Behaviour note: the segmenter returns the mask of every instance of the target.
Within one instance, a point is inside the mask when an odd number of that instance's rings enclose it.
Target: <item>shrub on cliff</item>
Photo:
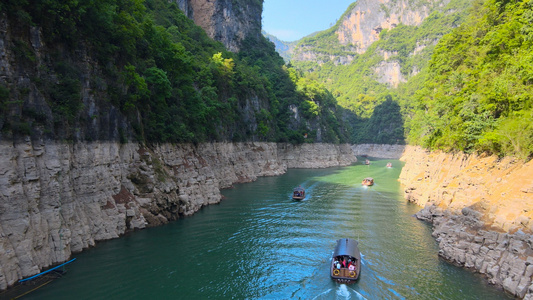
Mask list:
[[[501,155],[512,155],[526,158],[533,155],[533,68],[533,0],[517,1],[489,0],[485,2],[476,1],[467,22],[442,39],[438,44],[430,64],[430,72],[422,90],[418,93],[414,117],[409,126],[410,130],[409,138],[411,142],[421,144],[427,147],[449,150],[474,151],[485,151]]]

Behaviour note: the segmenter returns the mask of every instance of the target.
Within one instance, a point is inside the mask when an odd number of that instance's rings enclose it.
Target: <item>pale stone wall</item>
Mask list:
[[[359,156],[368,156],[378,158],[400,159],[403,154],[406,147],[405,145],[399,145],[377,144],[360,144],[356,145],[351,145],[354,155]]]
[[[533,161],[525,162],[510,158],[499,159],[499,157],[471,155],[460,153],[454,154],[439,152],[430,152],[418,147],[407,146],[402,159],[406,163],[399,178],[405,189],[405,198],[425,208],[417,214],[417,218],[433,222],[433,235],[439,243],[439,255],[452,262],[485,275],[491,283],[502,287],[508,292],[520,298],[533,299],[533,175]]]
[[[28,139],[24,143],[0,142],[0,258],[0,289],[4,289],[22,278],[36,274],[44,268],[67,260],[71,254],[95,245],[97,241],[116,238],[130,230],[159,225],[194,213],[206,205],[217,203],[221,200],[220,189],[230,187],[233,183],[254,181],[258,176],[271,176],[283,174],[289,168],[299,167],[312,168],[349,165],[357,160],[348,145],[306,144],[297,146],[286,144],[264,143],[216,143],[172,145],[166,144],[149,147],[134,143],[123,144],[112,142],[81,143],[71,144],[52,142],[35,143]]]

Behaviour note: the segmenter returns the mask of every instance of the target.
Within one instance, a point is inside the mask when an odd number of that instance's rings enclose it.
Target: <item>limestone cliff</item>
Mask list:
[[[359,144],[357,145],[352,145],[352,150],[355,156],[368,156],[378,158],[400,159],[405,151],[406,145],[399,145],[377,144]]]
[[[499,159],[499,157],[431,152],[415,147],[407,147],[402,159],[406,162],[399,179],[405,187],[405,196],[409,200],[425,208],[417,214],[418,218],[433,222],[434,230],[433,234],[439,243],[440,255],[448,260],[486,275],[491,283],[502,286],[506,291],[518,297],[532,299],[533,293],[533,161],[525,162],[509,158]]]
[[[435,6],[444,6],[448,1],[436,0],[426,1],[423,4],[419,1],[402,0],[398,1],[394,0],[384,0],[380,1],[364,0],[358,0],[356,6],[341,19],[340,24],[335,32],[341,45],[356,45],[358,53],[364,53],[372,43],[379,39],[379,33],[384,29],[390,29],[394,28],[400,24],[415,26],[421,24],[424,19],[428,16]]]
[[[238,52],[242,41],[249,36],[259,37],[261,34],[261,25],[262,1],[210,0],[176,0],[179,7],[190,19],[194,20],[195,24],[203,28],[210,37],[223,43],[227,49],[233,52]]]
[[[361,55],[366,53],[370,46],[380,39],[380,33],[384,30],[392,30],[400,25],[413,26],[419,26],[434,12],[438,11],[442,15],[449,13],[447,7],[451,0],[434,0],[426,1],[404,0],[399,1],[387,0],[378,1],[366,0],[359,0],[350,6],[335,26],[312,37],[302,39],[292,52],[292,61],[296,63],[301,62],[304,67],[309,68],[305,62],[315,61],[318,66],[325,64],[344,65],[349,65]],[[429,39],[425,36],[416,41],[417,46],[413,50],[405,41],[414,37],[398,36],[386,45],[387,50],[378,47],[371,50],[373,57],[365,56],[365,60],[372,61],[371,69],[375,75],[375,80],[391,87],[397,87],[399,83],[406,82],[410,76],[416,75],[419,70],[418,64],[413,64],[408,72],[402,69],[402,64],[406,64],[407,56],[415,56],[428,46],[436,44],[437,40],[433,38]],[[430,55],[426,55],[423,59],[427,60]],[[405,57],[399,58],[400,54]]]
[[[0,253],[0,289],[4,289],[19,279],[35,274],[44,268],[67,260],[71,254],[92,246],[98,241],[116,238],[128,231],[163,224],[194,213],[204,206],[217,203],[221,200],[220,189],[230,187],[233,183],[254,181],[257,177],[278,175],[293,167],[314,168],[347,165],[357,161],[349,145],[309,144],[299,145],[268,143],[210,143],[195,145],[187,144],[175,145],[165,144],[149,147],[134,143],[100,142],[70,144],[52,141],[37,142],[28,139],[23,143],[0,141]]]
[[[299,146],[270,143],[232,143],[160,144],[149,146],[144,143],[136,143],[134,124],[138,124],[142,111],[131,111],[126,115],[114,97],[121,89],[128,96],[128,85],[112,85],[120,80],[117,62],[110,58],[107,67],[100,65],[92,49],[85,44],[85,38],[72,45],[51,43],[41,27],[17,22],[23,11],[15,16],[1,12],[0,19],[0,129],[0,254],[0,289],[4,289],[21,278],[35,274],[44,268],[67,260],[71,253],[81,251],[101,240],[116,238],[128,231],[161,224],[192,214],[204,206],[221,201],[220,189],[235,183],[255,180],[259,176],[279,175],[291,167],[325,167],[351,164],[355,159],[348,145],[305,144]],[[191,1],[176,2],[194,19],[207,26],[209,34],[227,44],[228,48],[236,50],[240,42],[250,34],[260,35],[261,1]],[[239,132],[255,132],[257,128],[256,112],[269,108],[269,98],[250,91],[239,103]],[[62,123],[59,116],[66,102],[75,105],[68,123]],[[106,82],[108,67],[118,72]],[[6,117],[12,117],[14,126],[6,129]],[[190,86],[191,91],[199,86],[195,84]],[[57,99],[47,97],[53,92]]]

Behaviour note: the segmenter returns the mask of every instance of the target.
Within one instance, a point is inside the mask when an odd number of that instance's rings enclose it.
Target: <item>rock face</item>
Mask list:
[[[355,59],[358,64],[361,55],[366,53],[371,45],[380,39],[380,33],[384,30],[392,30],[400,25],[411,26],[419,26],[434,12],[444,15],[455,13],[453,9],[446,9],[451,0],[430,0],[426,1],[406,0],[359,0],[350,6],[334,27],[308,38],[303,38],[291,51],[291,61],[310,71],[319,70],[323,64],[344,65],[350,65]],[[436,44],[436,39],[421,39],[416,42],[416,47],[412,50],[404,44],[399,45],[401,38],[397,40],[391,39],[385,44],[372,48],[370,55],[372,59],[368,55],[361,59],[372,61],[371,70],[377,81],[387,85],[391,88],[397,88],[400,83],[405,82],[412,76],[416,75],[420,70],[418,65],[409,66],[410,70],[406,69],[405,58],[397,57],[408,53],[402,53],[408,51],[410,56],[414,56],[423,51],[428,46]],[[420,56],[420,60],[426,60],[430,53]],[[299,62],[314,62],[313,64]]]
[[[359,0],[354,8],[344,16],[336,32],[339,42],[344,45],[352,44],[357,46],[357,53],[364,53],[371,44],[379,39],[379,33],[384,29],[390,29],[394,28],[400,24],[415,26],[421,24],[424,19],[430,14],[434,5],[445,5],[450,1],[435,0],[427,1],[423,5],[418,1],[402,0],[398,1],[394,0],[384,0],[380,1],[366,0]]]
[[[223,43],[227,49],[233,52],[238,52],[242,41],[249,36],[259,37],[261,34],[261,25],[262,1],[208,0],[177,0],[178,7],[191,19],[194,20],[195,24],[203,28],[210,37]]]
[[[418,147],[407,147],[402,159],[406,162],[399,179],[405,187],[405,198],[425,208],[416,214],[419,219],[433,222],[434,230],[433,235],[439,243],[439,255],[450,261],[466,268],[470,268],[487,276],[490,283],[500,286],[506,291],[520,298],[533,299],[533,286],[532,282],[533,266],[533,160],[526,163],[509,158],[499,159],[497,157],[433,152],[428,152]]]
[[[379,158],[383,158],[400,159],[405,151],[406,146],[404,145],[372,144],[360,144],[356,145],[352,145],[352,150],[355,156],[367,156]]]
[[[37,273],[44,268],[67,260],[71,254],[95,245],[97,241],[116,238],[128,231],[163,224],[194,213],[204,206],[220,202],[221,198],[220,189],[230,187],[233,183],[254,181],[258,176],[270,176],[283,174],[288,168],[297,167],[313,168],[347,165],[357,161],[348,145],[305,144],[300,146],[270,143],[211,143],[196,145],[163,145],[148,147],[133,143],[102,142],[69,144],[50,141],[38,143],[28,140],[22,143],[0,142],[0,280],[0,289],[4,289],[20,279]]]

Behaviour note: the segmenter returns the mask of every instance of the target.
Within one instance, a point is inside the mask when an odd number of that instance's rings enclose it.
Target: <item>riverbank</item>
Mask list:
[[[134,143],[123,144],[111,142],[79,143],[74,144],[51,142],[37,143],[27,140],[23,143],[0,143],[0,249],[0,289],[5,289],[20,279],[39,273],[43,268],[66,261],[72,254],[92,246],[98,241],[116,238],[128,231],[164,224],[184,216],[192,215],[202,207],[221,202],[221,189],[230,187],[235,183],[254,181],[258,176],[273,176],[285,173],[288,168],[319,168],[351,165],[356,159],[349,145],[311,144],[296,145],[269,143],[216,143],[171,145],[167,144],[149,147]]]
[[[423,207],[416,217],[433,223],[433,235],[439,243],[439,255],[447,260],[485,275],[490,283],[500,286],[506,291],[519,298],[533,299],[533,286],[532,282],[533,268],[533,161],[525,162],[509,158],[499,159],[493,156],[484,156],[435,152],[429,152],[417,147],[406,147],[401,159],[406,163],[400,176],[400,181],[405,188],[405,198]]]
[[[93,246],[98,241],[116,238],[128,231],[164,224],[184,216],[192,215],[202,207],[220,202],[222,197],[220,191],[237,183],[255,181],[257,177],[282,175],[289,168],[318,168],[349,165],[356,161],[355,155],[365,155],[381,158],[395,158],[401,155],[406,164],[402,170],[399,181],[405,186],[405,198],[424,208],[416,215],[420,219],[433,222],[434,230],[433,234],[439,243],[440,255],[451,262],[484,274],[492,284],[501,286],[508,292],[518,297],[532,300],[533,252],[533,162],[526,163],[508,158],[502,159],[472,155],[429,152],[417,147],[381,145],[345,145],[311,144],[298,145],[267,143],[211,143],[196,145],[161,145],[149,148],[138,144],[100,143],[69,144],[59,143],[35,144],[28,141],[20,144],[0,143],[0,247],[4,254],[0,258],[0,289],[4,289],[18,280],[35,274],[44,268],[68,260],[71,254]]]

